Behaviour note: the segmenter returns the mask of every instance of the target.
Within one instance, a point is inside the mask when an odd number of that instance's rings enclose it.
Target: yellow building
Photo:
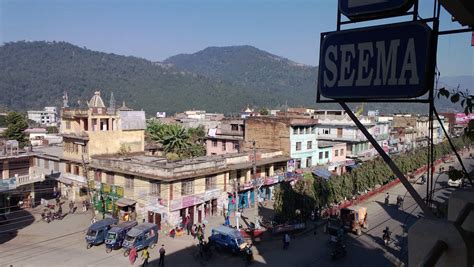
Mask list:
[[[244,208],[252,204],[255,199],[251,175],[252,163],[251,152],[225,155],[200,157],[176,162],[168,162],[166,159],[143,155],[121,156],[93,156],[90,165],[94,172],[94,179],[97,184],[103,184],[112,185],[124,188],[124,197],[137,202],[133,208],[137,211],[138,219],[158,224],[175,226],[182,222],[183,218],[189,215],[193,222],[203,222],[207,216],[221,215],[230,208],[229,196],[236,192],[237,185],[241,201],[245,197]],[[284,175],[289,158],[280,151],[265,150],[257,152],[257,176],[263,192],[270,192],[273,186],[284,179]]]
[[[76,199],[78,195],[83,195],[79,188],[87,186],[87,176],[84,172],[84,166],[89,163],[91,156],[100,155],[106,155],[123,153],[144,152],[144,132],[146,127],[144,111],[134,111],[125,107],[125,103],[121,108],[115,109],[115,101],[112,94],[109,107],[106,107],[98,90],[87,104],[87,108],[75,108],[63,107],[61,111],[61,121],[60,132],[63,137],[63,149],[62,158],[65,162],[65,171],[61,176],[60,181],[67,190],[73,190],[72,198]]]

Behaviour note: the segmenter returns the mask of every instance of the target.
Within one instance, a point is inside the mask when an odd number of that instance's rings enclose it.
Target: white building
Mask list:
[[[36,122],[42,125],[47,126],[57,126],[57,111],[56,107],[45,107],[44,110],[40,111],[27,111],[28,115],[28,119]]]

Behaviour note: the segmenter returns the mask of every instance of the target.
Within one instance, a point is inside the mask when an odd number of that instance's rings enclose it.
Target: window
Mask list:
[[[114,174],[112,173],[107,173],[106,178],[106,183],[109,184],[114,184]]]
[[[323,129],[323,134],[329,134],[330,133],[329,129]]]
[[[301,142],[296,142],[296,151],[300,151],[301,149]]]
[[[312,141],[307,141],[307,149],[312,149]]]
[[[217,140],[212,140],[212,145],[213,147],[217,147],[218,145],[218,144]]]
[[[233,144],[234,150],[239,150],[239,143],[238,142],[234,142]]]
[[[222,151],[226,151],[226,143],[224,140],[222,143]]]
[[[71,173],[71,165],[68,163],[66,163],[66,173]]]
[[[100,182],[102,181],[101,176],[102,178],[102,172],[98,170],[96,170],[94,174],[94,179],[96,182]]]
[[[157,182],[150,182],[150,195],[155,196],[160,196],[161,191],[161,187],[159,183]]]
[[[341,156],[344,155],[344,149],[340,149],[340,154]]]
[[[80,170],[79,165],[74,165],[74,173],[75,175],[79,175],[80,174]]]
[[[45,169],[49,169],[49,160],[45,159],[44,160],[44,167]]]
[[[308,134],[309,132],[309,128],[307,127],[304,128],[305,134]]]
[[[130,175],[125,175],[125,189],[133,190],[134,188],[134,177]]]
[[[298,134],[298,130],[295,126],[293,129],[293,134],[296,135]]]
[[[194,180],[187,180],[189,181],[185,181],[181,182],[181,195],[185,196],[186,195],[190,195],[194,193]]]
[[[315,132],[315,128],[317,127],[311,127],[311,134],[314,134]]]
[[[234,131],[238,131],[238,125],[236,124],[231,124],[231,130]]]
[[[70,121],[66,121],[66,129],[71,129],[71,122]]]
[[[312,157],[308,157],[306,160],[306,167],[308,167],[312,166]]]
[[[55,172],[59,172],[59,162],[54,162],[54,170]]]
[[[325,153],[325,158],[327,159],[329,156],[329,152],[327,150]]]
[[[217,184],[216,185],[217,177],[215,176],[211,176],[213,177],[206,177],[205,184],[205,188],[206,192],[208,190],[215,189]]]
[[[323,152],[319,152],[319,159],[322,159],[323,157]]]
[[[339,150],[335,150],[335,157],[338,157],[338,154]]]

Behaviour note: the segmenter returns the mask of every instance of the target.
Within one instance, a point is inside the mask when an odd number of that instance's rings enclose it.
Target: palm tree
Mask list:
[[[189,136],[185,128],[179,125],[168,125],[165,129],[162,137],[162,141],[163,147],[166,152],[172,152],[180,155],[184,153],[186,149],[190,147]]]

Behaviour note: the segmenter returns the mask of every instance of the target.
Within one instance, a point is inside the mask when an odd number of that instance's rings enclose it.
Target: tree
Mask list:
[[[262,115],[265,116],[270,114],[268,109],[264,107],[262,108],[261,108],[259,112],[261,116]]]
[[[274,211],[275,211],[277,221],[284,222],[293,219],[295,215],[295,199],[294,192],[291,186],[288,182],[283,182],[276,188],[275,193]]]
[[[28,143],[28,139],[25,133],[24,132],[28,127],[28,125],[26,117],[20,113],[16,112],[9,112],[6,117],[5,120],[7,125],[7,129],[5,131],[4,135],[7,139],[12,140],[17,140],[19,143],[20,147],[24,147]]]
[[[164,135],[162,138],[162,142],[165,152],[171,152],[175,153],[179,155],[183,155],[190,146],[189,137],[187,133],[186,129],[179,125],[169,125],[165,128]]]

